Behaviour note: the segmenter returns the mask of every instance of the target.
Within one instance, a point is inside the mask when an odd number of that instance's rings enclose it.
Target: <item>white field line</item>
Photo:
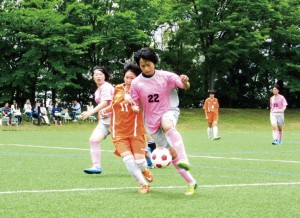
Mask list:
[[[120,190],[133,189],[137,189],[140,187],[108,187],[106,188],[77,188],[71,189],[51,190],[26,190],[12,191],[8,191],[0,192],[0,195],[18,194],[35,193],[63,193],[67,192],[96,191],[111,191]],[[202,188],[221,188],[234,187],[232,188],[241,187],[256,187],[275,186],[279,186],[296,185],[300,185],[300,182],[284,182],[280,183],[263,183],[243,184],[230,184],[210,185],[202,185],[197,187]],[[152,187],[152,189],[183,189],[187,187],[185,186],[162,186],[158,187]]]
[[[245,158],[226,157],[207,156],[190,155],[188,155],[189,157],[194,158],[198,158],[215,159],[221,159],[232,160],[249,161],[257,161],[268,162],[272,162],[289,163],[293,163],[300,164],[300,161],[286,160],[275,160],[261,159]]]
[[[207,156],[192,155],[188,155],[188,157],[195,158],[217,159],[233,160],[246,161],[252,161],[271,162],[289,163],[293,163],[300,164],[300,161],[286,160],[276,160],[260,159],[244,158],[226,157]],[[17,144],[0,144],[0,146],[9,146],[28,147],[39,148],[50,149],[69,150],[88,151],[89,151],[89,149],[73,148],[62,147],[44,146],[29,145]],[[115,152],[112,150],[102,150],[100,151],[107,152]]]

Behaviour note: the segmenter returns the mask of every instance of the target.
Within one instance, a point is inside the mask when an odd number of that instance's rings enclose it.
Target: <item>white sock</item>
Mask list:
[[[218,135],[218,126],[216,124],[213,128],[214,137],[217,137]]]
[[[147,162],[145,158],[142,159],[136,160],[135,161],[135,162],[137,166],[140,170],[142,173],[146,167],[147,169]]]
[[[140,185],[148,185],[142,174],[140,169],[137,166],[134,160],[134,159],[133,155],[128,155],[123,158],[123,160],[127,169],[129,172],[135,179]]]
[[[207,129],[208,138],[212,138],[212,129],[213,128],[209,127]]]

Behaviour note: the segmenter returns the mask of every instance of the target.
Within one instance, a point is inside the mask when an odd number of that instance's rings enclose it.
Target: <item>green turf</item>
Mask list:
[[[222,139],[218,141],[211,141],[206,138],[206,123],[202,109],[187,109],[182,111],[178,127],[184,139],[192,168],[191,172],[197,180],[199,186],[195,196],[184,196],[186,184],[172,166],[164,169],[153,169],[155,180],[151,185],[152,189],[149,194],[141,195],[137,193],[138,186],[134,179],[130,177],[121,159],[112,154],[113,148],[110,138],[106,139],[102,145],[102,161],[103,173],[99,175],[86,175],[81,170],[90,166],[88,139],[95,124],[83,123],[85,124],[69,123],[61,127],[51,126],[34,126],[27,123],[19,127],[20,131],[0,131],[0,217],[300,217],[299,207],[300,203],[300,112],[296,110],[287,110],[284,132],[283,146],[271,146],[272,137],[268,110],[261,110],[221,109],[219,126]]]

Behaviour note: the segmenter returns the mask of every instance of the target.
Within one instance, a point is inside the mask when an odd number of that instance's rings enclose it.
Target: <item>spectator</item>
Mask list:
[[[57,126],[59,121],[59,126],[60,124],[62,127],[61,114],[61,109],[58,104],[58,102],[56,102],[55,105],[52,110],[52,116],[54,117],[55,121],[55,126],[56,124]]]
[[[17,101],[12,101],[14,102],[11,107],[11,112],[15,118],[16,117],[18,119],[18,123],[21,124],[22,122],[22,118],[20,109],[17,103],[15,102]]]
[[[2,112],[3,117],[8,117],[9,119],[9,123],[11,123],[11,108],[9,107],[9,103],[5,103],[5,107],[4,105]]]
[[[24,115],[25,113],[28,117],[29,122],[32,122],[32,108],[30,100],[28,99],[24,105]]]
[[[47,115],[47,110],[45,106],[45,103],[42,103],[42,106],[40,108],[41,112],[41,116],[44,122],[49,126],[50,124],[49,119]]]
[[[61,104],[61,108],[63,112],[64,111],[67,112],[68,110],[68,105],[66,101],[62,101],[64,102]]]
[[[37,101],[35,106],[34,111],[32,115],[32,117],[37,118],[38,120],[37,126],[40,126],[41,122],[41,110],[40,103],[41,102]]]
[[[72,111],[71,116],[73,121],[75,122],[77,121],[76,116],[76,115],[80,115],[81,111],[81,107],[79,103],[78,104],[77,100],[74,100],[71,109],[72,107]]]

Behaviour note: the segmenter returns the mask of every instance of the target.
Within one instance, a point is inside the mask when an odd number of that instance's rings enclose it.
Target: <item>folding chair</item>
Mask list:
[[[11,122],[11,126],[16,126],[18,132],[18,127],[19,123],[18,118],[14,117],[12,117]]]
[[[10,130],[9,117],[2,117],[1,122],[1,132],[3,130],[3,126],[5,125],[8,126],[8,130]]]

